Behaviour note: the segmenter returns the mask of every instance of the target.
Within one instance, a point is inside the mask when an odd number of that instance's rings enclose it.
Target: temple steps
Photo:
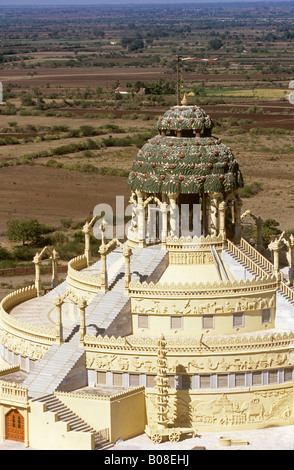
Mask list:
[[[267,267],[256,258],[253,256],[245,249],[240,245],[236,245],[239,250],[241,251],[250,259],[261,268],[269,275],[272,276],[272,272],[267,269]]]
[[[287,295],[278,288],[276,295],[276,311],[275,324],[276,328],[281,328],[294,330],[294,317],[293,313],[294,301]]]
[[[62,390],[69,374],[74,375],[74,368],[79,367],[84,359],[84,350],[79,347],[79,319],[61,345],[53,344],[41,360],[36,361],[35,368],[25,380],[24,386],[28,387],[29,396],[35,398],[50,394],[57,390]],[[124,280],[124,262],[113,280],[112,289],[105,293],[99,292],[86,309],[86,325],[88,334],[97,334],[102,333],[122,336],[131,332],[130,297],[125,293]],[[146,247],[143,254],[142,249],[134,250],[133,259],[131,263],[131,280],[152,280],[156,281],[166,267],[167,253],[158,246]],[[81,381],[85,380],[84,387],[87,379],[82,377]]]
[[[237,256],[232,252],[229,249],[225,248],[222,252],[222,259],[225,265],[227,265],[233,275],[238,279],[252,279],[256,277],[256,273],[248,267],[249,266],[245,263]]]
[[[33,400],[43,403],[46,407],[46,412],[56,413],[59,422],[60,421],[67,423],[69,427],[69,431],[93,433],[94,437],[95,449],[105,448],[109,445],[111,445],[109,441],[105,438],[101,432],[95,430],[72,411],[65,405],[53,394],[49,394]]]
[[[58,388],[66,377],[80,361],[84,354],[84,350],[78,347],[78,345],[68,343],[64,343],[60,345],[54,344],[43,357],[42,359],[36,362],[34,370],[29,375],[24,382],[24,386],[28,387],[28,393],[30,397],[36,397],[51,393],[58,389]]]
[[[103,294],[100,291],[86,309],[86,323],[88,332],[93,334],[106,331],[121,312],[129,310],[130,301],[129,296],[124,293],[124,265],[122,265],[112,284],[109,291]],[[131,281],[135,282],[139,280],[143,282],[151,279],[156,282],[164,269],[167,253],[158,246],[152,246],[144,248],[136,248],[133,252],[131,259]],[[119,325],[111,332],[115,335],[115,330],[119,331]],[[162,264],[162,270],[160,268]]]

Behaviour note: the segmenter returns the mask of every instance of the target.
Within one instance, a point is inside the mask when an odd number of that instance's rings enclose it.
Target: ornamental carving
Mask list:
[[[205,265],[214,263],[213,257],[211,253],[206,253],[202,251],[196,252],[181,252],[179,253],[170,251],[169,254],[169,263],[172,265],[195,265],[205,264]]]
[[[178,300],[176,304],[166,301],[162,301],[149,299],[135,298],[132,299],[132,314],[147,314],[162,315],[166,314],[171,315],[186,315],[217,314],[238,312],[258,310],[266,308],[270,308],[275,306],[275,293],[270,297],[252,297],[250,298],[242,297],[235,300],[224,300],[220,299],[217,301],[212,299],[204,303],[189,300],[184,302]]]
[[[109,355],[105,354],[103,355],[87,356],[86,363],[86,367],[91,369],[104,370],[129,371],[133,371],[145,373],[152,372],[156,372],[156,363],[155,359],[152,360],[140,358],[139,356],[130,357],[125,355],[119,355],[111,354]]]
[[[167,338],[167,351],[168,355],[178,354],[183,351],[186,353],[196,354],[205,352],[210,354],[218,352],[222,353],[227,352],[253,350],[257,352],[264,349],[273,351],[276,348],[287,348],[294,349],[294,333],[291,331],[283,331],[285,332],[244,335],[240,334],[236,336],[227,337],[205,337],[197,338],[193,337],[181,338]],[[89,354],[99,353],[104,354],[111,351],[122,352],[136,356],[143,352],[148,354],[156,352],[156,338],[147,338],[131,336],[127,337],[113,337],[98,335],[99,336],[85,334],[85,348]]]
[[[168,415],[168,422],[173,423],[178,426],[190,426],[197,427],[201,429],[201,425],[214,427],[243,426],[249,424],[260,426],[280,424],[292,424],[293,420],[293,393],[292,388],[286,388],[267,391],[254,392],[254,394],[241,393],[233,396],[226,394],[221,394],[210,400],[206,400],[200,395],[196,396],[191,394],[184,393],[177,396],[170,393],[169,400],[170,405]],[[154,423],[156,419],[156,395],[149,393],[147,396],[147,409],[150,420],[150,424]]]
[[[289,420],[293,415],[293,405],[292,407],[293,394],[292,389],[283,389],[279,390],[275,390],[276,399],[273,400],[266,392],[264,396],[255,392],[253,396],[248,396],[244,401],[230,398],[225,394],[213,400],[207,401],[196,400],[192,401],[190,406],[191,410],[191,417],[193,425],[201,424],[230,426],[235,425],[242,425],[251,423],[274,422],[277,420]]]
[[[180,361],[172,357],[167,358],[167,372],[170,374],[193,373],[191,374],[206,373],[242,372],[256,370],[263,370],[290,365],[293,365],[288,352],[280,353],[262,354],[250,355],[235,357],[204,357],[186,358]],[[92,354],[87,356],[86,363],[88,369],[102,370],[109,371],[109,370],[137,372],[142,373],[153,373],[157,371],[155,358],[147,358],[139,355],[133,356],[122,354]]]
[[[185,295],[185,297],[190,296],[203,296],[205,297],[213,295],[220,296],[245,295],[247,294],[252,295],[260,295],[264,291],[275,291],[277,285],[275,276],[267,276],[262,278],[254,279],[239,280],[202,283],[202,281],[198,284],[194,282],[190,283],[180,283],[171,282],[157,283],[151,282],[149,283],[145,281],[141,283],[140,281],[130,282],[129,291],[134,298],[137,295],[145,296],[147,297],[155,294],[163,296],[163,297]]]
[[[42,344],[36,343],[32,341],[26,340],[6,332],[4,330],[0,330],[0,340],[3,345],[8,349],[19,355],[28,357],[38,360],[42,358],[45,354],[48,351],[49,347]]]

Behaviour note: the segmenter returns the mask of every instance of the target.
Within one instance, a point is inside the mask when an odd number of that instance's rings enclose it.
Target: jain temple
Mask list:
[[[125,440],[145,433],[153,443],[176,442],[201,433],[259,429],[294,424],[294,295],[292,269],[294,257],[294,237],[284,233],[274,238],[265,249],[262,244],[262,219],[247,211],[243,213],[240,195],[243,185],[242,172],[232,151],[213,134],[213,121],[200,106],[190,106],[183,100],[182,105],[172,107],[159,118],[154,135],[137,154],[127,180],[132,208],[132,217],[125,240],[106,238],[104,222],[94,217],[84,224],[85,253],[69,261],[66,280],[60,283],[57,274],[58,254],[52,246],[35,255],[35,285],[12,292],[2,300],[0,312],[0,441],[14,440],[36,449],[63,450],[88,450],[108,448],[120,439]],[[52,259],[53,288],[46,293],[42,287],[41,262],[43,257]],[[256,244],[249,244],[242,236],[243,221],[248,216],[256,225],[257,235]],[[98,223],[102,240],[97,246],[96,261],[92,260],[90,237]],[[281,270],[281,250],[288,260],[287,273]]]

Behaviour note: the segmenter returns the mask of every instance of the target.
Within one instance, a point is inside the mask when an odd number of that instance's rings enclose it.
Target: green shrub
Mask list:
[[[68,243],[64,245],[57,245],[56,249],[59,254],[60,258],[63,260],[68,261],[73,258],[84,253],[84,243],[80,243],[73,240]]]
[[[62,168],[63,166],[63,164],[62,163],[57,161],[53,159],[51,159],[47,161],[46,164],[47,167],[58,168]]]
[[[26,246],[20,246],[22,247],[17,247],[13,249],[12,256],[14,260],[19,261],[32,261],[36,253],[36,249],[32,247]]]
[[[82,221],[78,221],[68,217],[69,218],[61,218],[60,222],[64,228],[69,229],[77,230],[84,226],[84,222]]]
[[[0,260],[7,260],[11,259],[11,255],[9,251],[6,249],[0,246]]]
[[[249,198],[259,193],[262,189],[262,184],[257,182],[254,182],[250,185],[245,185],[242,191],[241,192],[241,198]]]
[[[256,105],[253,106],[249,108],[248,108],[246,112],[249,114],[264,114],[265,112],[263,108]]]

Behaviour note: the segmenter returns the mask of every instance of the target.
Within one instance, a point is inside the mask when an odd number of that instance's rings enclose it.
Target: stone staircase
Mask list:
[[[36,361],[34,369],[25,380],[23,385],[28,388],[29,399],[44,403],[47,411],[57,414],[58,419],[68,423],[70,430],[81,432],[95,432],[95,447],[108,446],[107,439],[95,431],[58,400],[54,395],[54,391],[70,391],[75,388],[80,388],[87,385],[87,375],[84,349],[79,346],[79,320],[76,321],[62,344],[53,344],[41,360]],[[109,275],[109,291],[105,293],[99,292],[86,309],[86,325],[87,333],[98,334],[102,332],[106,334],[124,335],[131,332],[130,297],[125,293],[124,280],[124,274],[125,266],[122,252],[115,252],[109,259],[108,271]],[[168,265],[168,253],[155,245],[143,249],[139,248],[135,249],[131,258],[131,281],[150,281],[156,282]],[[53,301],[57,294],[65,292],[66,283],[62,283],[46,295]],[[97,264],[91,269],[100,269]]]
[[[86,320],[87,332],[90,334],[97,334],[106,332],[106,334],[127,334],[131,333],[125,329],[130,328],[130,297],[124,293],[124,263],[119,270],[109,283],[110,290],[105,293],[98,293],[90,304],[86,309]],[[157,246],[143,248],[139,248],[135,249],[131,258],[131,281],[136,282],[138,279],[142,282],[152,280],[156,282],[161,275],[166,266],[168,253]],[[121,322],[113,327],[113,322],[121,315]],[[111,332],[107,330],[112,326]]]
[[[240,279],[246,279],[248,278],[247,274],[249,274],[249,279],[257,277],[273,276],[273,269],[272,263],[263,256],[254,248],[247,243],[246,240],[241,239],[241,243],[236,245],[229,241],[227,248],[223,249],[223,258],[229,260],[233,261],[233,267],[236,273]],[[250,253],[246,248],[247,246],[250,247]]]
[[[222,250],[222,260],[224,264],[228,267],[230,271],[237,279],[242,280],[251,279],[255,278],[256,274],[241,260],[232,252],[228,249],[226,248]]]
[[[104,449],[111,445],[107,438],[107,433],[102,431],[96,431],[78,416],[73,412],[65,405],[53,394],[49,394],[33,400],[45,404],[46,408],[46,412],[56,413],[58,421],[62,421],[68,424],[69,431],[78,432],[85,432],[89,433],[94,434],[94,441],[95,449]]]
[[[276,315],[275,324],[276,328],[287,329],[294,330],[294,301],[286,294],[282,290],[278,289],[276,295]]]
[[[44,355],[42,359],[36,362],[34,369],[25,380],[23,384],[24,386],[28,387],[28,393],[30,397],[39,397],[53,392],[58,389],[66,378],[81,361],[83,361],[84,353],[83,349],[74,344],[68,343],[64,343],[61,345],[55,344],[51,346],[48,352]],[[85,374],[85,382],[86,380],[86,372]]]
[[[34,369],[25,380],[24,386],[28,387],[28,393],[31,398],[36,398],[51,394],[55,391],[70,389],[70,381],[74,379],[75,369],[84,369],[84,377],[79,377],[79,387],[87,384],[86,370],[85,366],[81,368],[84,360],[84,350],[79,347],[79,319],[61,345],[53,344],[41,360],[36,361]],[[94,334],[104,333],[122,335],[131,331],[126,331],[131,326],[130,311],[130,299],[124,290],[124,265],[121,261],[122,253],[115,252],[112,257],[114,264],[109,266],[110,278],[110,290],[105,293],[99,292],[86,309],[86,321],[87,333]],[[160,246],[152,246],[143,249],[139,248],[134,250],[131,261],[131,281],[137,281],[153,280],[155,283],[167,266],[167,252],[162,250]],[[60,285],[47,295],[53,298],[64,290],[65,285]]]
[[[265,271],[267,275],[272,276],[272,272],[268,269],[267,269],[266,265],[261,262],[255,257],[250,254],[245,248],[240,245],[236,245],[239,249],[241,251],[250,259],[261,268]]]
[[[276,303],[275,326],[278,329],[285,329],[294,330],[294,286],[287,286],[286,292],[282,284],[276,292]],[[223,249],[223,259],[229,263],[229,267],[239,278],[244,279],[244,273],[246,272],[245,276],[251,275],[253,279],[257,274],[254,272],[229,249]],[[261,262],[240,245],[236,245],[239,250],[262,269],[268,275],[272,276],[272,272],[267,268],[266,263]],[[287,296],[287,290],[289,291]],[[283,293],[282,287],[284,289]]]

